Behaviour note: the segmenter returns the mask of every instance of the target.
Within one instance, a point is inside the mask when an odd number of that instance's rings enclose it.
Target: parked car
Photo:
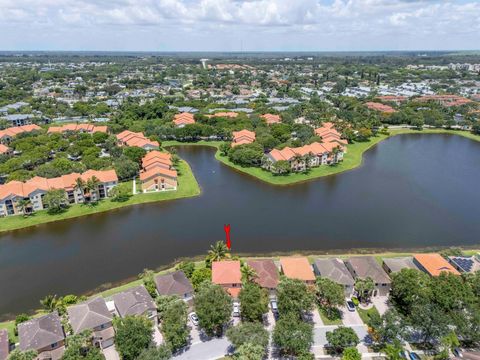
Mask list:
[[[353,302],[354,301],[348,300],[346,302],[346,306],[349,311],[354,312],[355,310],[355,306]]]
[[[192,323],[196,326],[198,325],[199,321],[198,317],[195,312],[193,312],[189,314],[189,317]]]
[[[235,317],[239,317],[240,315],[240,305],[237,303],[233,303],[233,316]]]
[[[277,314],[278,312],[278,308],[277,301],[275,300],[271,300],[270,303],[271,309],[274,314]]]
[[[406,359],[410,359],[409,354],[410,353],[406,350],[401,350],[399,354],[401,358]]]
[[[463,353],[462,349],[458,348],[454,348],[453,351],[453,353],[456,357],[463,358]]]
[[[420,356],[414,352],[410,352],[409,354],[410,360],[421,360]]]

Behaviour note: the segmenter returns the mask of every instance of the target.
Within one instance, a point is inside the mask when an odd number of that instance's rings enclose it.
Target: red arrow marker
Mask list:
[[[226,236],[226,245],[229,250],[231,249],[230,229],[230,224],[226,224],[224,225],[224,229]]]

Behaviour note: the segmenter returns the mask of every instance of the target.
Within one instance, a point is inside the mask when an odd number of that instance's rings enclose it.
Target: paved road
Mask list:
[[[346,307],[341,307],[339,308],[342,313],[342,321],[345,326],[364,325],[364,324],[357,311],[357,310],[353,311],[349,311]]]
[[[174,356],[174,359],[181,360],[201,360],[199,359],[211,360],[220,358],[227,354],[230,343],[225,337],[221,338],[214,338],[210,340],[193,344],[184,353]]]

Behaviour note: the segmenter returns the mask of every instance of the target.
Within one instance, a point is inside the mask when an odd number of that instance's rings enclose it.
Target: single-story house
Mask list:
[[[451,273],[455,275],[460,275],[460,272],[455,269],[448,261],[439,254],[435,253],[428,254],[414,254],[413,258],[415,263],[419,269],[425,272],[431,276],[438,276],[443,272],[447,272]]]
[[[448,256],[448,260],[452,266],[460,272],[470,273],[474,273],[480,270],[480,253],[475,256],[469,256],[471,257],[463,256]]]
[[[93,341],[94,345],[104,349],[114,344],[114,339],[115,333],[112,322],[113,317],[109,310],[103,297],[97,297],[79,304],[73,305],[67,308],[68,317],[73,330],[74,334],[78,334],[85,330],[93,330]]]
[[[338,284],[342,285],[346,297],[351,297],[353,293],[355,281],[344,263],[341,259],[335,258],[322,258],[314,260],[313,267],[316,275],[323,278],[326,278]]]
[[[8,358],[10,350],[10,344],[8,336],[8,331],[5,329],[0,329],[0,360],[5,360]]]
[[[255,141],[256,137],[256,136],[255,132],[245,129],[238,131],[233,131],[232,133],[233,139],[231,145],[233,147],[241,145],[253,143]]]
[[[65,350],[65,336],[60,317],[56,311],[52,312],[52,313],[36,318],[29,320],[18,325],[19,348],[21,351],[34,350],[38,352],[38,359],[47,360],[57,360],[61,358]]]
[[[133,316],[145,316],[156,324],[158,320],[157,315],[157,308],[154,301],[144,286],[140,285],[121,292],[112,296],[115,306],[117,312],[120,317]]]
[[[277,267],[272,259],[259,259],[257,260],[248,260],[247,265],[252,268],[255,272],[256,276],[254,280],[259,286],[269,291],[270,296],[275,296],[277,287],[279,283],[279,275]]]
[[[179,270],[174,272],[162,275],[157,275],[154,280],[156,285],[157,290],[160,295],[174,295],[178,296],[185,301],[192,300],[194,291],[191,283],[183,271]]]
[[[240,266],[240,261],[236,260],[224,260],[220,261],[216,261],[212,262],[212,282],[221,286],[234,298],[238,298],[242,285],[242,278]]]
[[[387,296],[391,288],[391,280],[387,274],[379,264],[373,256],[358,256],[349,258],[345,263],[346,266],[349,271],[354,279],[362,279],[371,278],[375,285],[373,296]]]
[[[398,272],[402,270],[403,269],[414,269],[419,270],[417,266],[415,264],[413,260],[413,257],[397,257],[395,258],[385,258],[384,257],[382,266],[385,271],[389,274]]]
[[[300,280],[304,282],[308,285],[314,285],[316,278],[311,265],[306,257],[285,257],[280,259],[280,264],[282,273],[288,278],[292,279],[296,279]]]

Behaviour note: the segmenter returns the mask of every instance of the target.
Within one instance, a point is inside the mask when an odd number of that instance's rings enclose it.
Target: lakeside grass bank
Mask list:
[[[399,257],[410,256],[414,253],[419,252],[430,252],[432,249],[413,251],[410,252],[402,251],[368,252],[358,248],[357,252],[351,251],[352,252],[333,254],[329,253],[309,254],[294,252],[288,254],[280,255],[243,256],[240,254],[233,254],[233,256],[237,256],[243,260],[256,259],[262,259],[269,258],[275,260],[279,260],[281,256],[306,256],[311,264],[316,258],[336,257],[344,260],[352,256],[374,256],[380,265],[383,258]],[[107,298],[113,295],[139,285],[143,283],[141,279],[135,278],[131,278],[116,284],[105,284],[94,290],[85,294],[89,298],[100,296]],[[14,333],[15,324],[14,320],[0,322],[0,329],[8,329],[10,341],[16,341],[18,340]],[[199,255],[193,258],[185,258],[180,260],[185,261],[193,261],[196,268],[202,268],[205,266],[204,261],[204,255]],[[166,266],[160,270],[155,270],[155,275],[163,274],[174,271],[179,261],[177,262]],[[320,313],[325,324],[330,325],[336,325],[341,324],[341,319],[329,320],[324,313]],[[464,256],[471,256],[480,252],[480,249],[467,249],[461,248]],[[37,310],[33,316],[36,317],[46,314],[41,310]],[[365,314],[365,318],[369,316],[369,311],[365,310]]]
[[[20,215],[7,217],[0,220],[0,233],[34,226],[83,216],[95,214],[134,205],[148,203],[171,200],[189,197],[193,197],[199,195],[201,191],[196,179],[188,163],[181,160],[178,167],[178,189],[175,191],[153,192],[149,193],[132,195],[127,201],[121,202],[116,202],[109,199],[105,199],[95,204],[74,204],[66,211],[60,214],[50,215],[44,210],[36,212],[26,218]],[[132,180],[124,183],[121,183],[117,186],[126,187],[132,192]]]
[[[330,166],[321,166],[311,169],[305,173],[291,173],[287,175],[275,175],[270,172],[258,167],[245,167],[235,164],[228,159],[228,157],[221,154],[219,148],[222,141],[206,141],[190,142],[168,141],[162,143],[162,146],[188,146],[192,145],[201,146],[208,146],[216,148],[215,158],[222,163],[236,170],[256,178],[270,184],[283,186],[297,184],[302,182],[314,180],[322,177],[337,174],[357,168],[363,163],[363,154],[368,150],[379,143],[391,137],[404,134],[452,134],[462,136],[476,141],[480,141],[480,136],[471,133],[467,131],[440,129],[425,129],[421,130],[407,129],[396,129],[390,131],[389,135],[379,134],[366,142],[358,142],[348,145],[348,150],[342,162],[338,164]]]

